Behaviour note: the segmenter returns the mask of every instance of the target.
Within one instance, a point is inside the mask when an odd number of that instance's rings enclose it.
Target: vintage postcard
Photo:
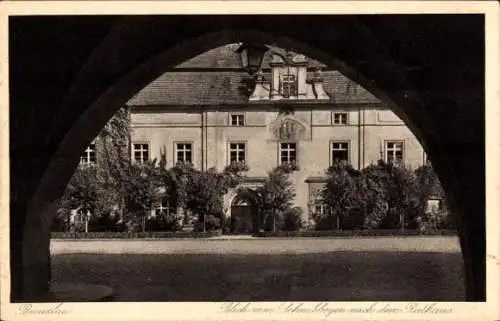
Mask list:
[[[498,183],[499,178],[499,6],[496,2],[256,1],[6,1],[1,3],[0,68],[1,173],[1,320],[500,320]]]

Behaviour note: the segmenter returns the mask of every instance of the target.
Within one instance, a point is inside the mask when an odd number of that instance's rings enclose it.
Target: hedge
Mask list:
[[[364,230],[325,230],[303,231],[290,231],[264,232],[256,233],[255,236],[260,237],[351,237],[374,236],[453,236],[457,235],[457,230],[433,230],[423,231],[414,229],[398,230],[388,229],[384,230],[380,229],[366,229]]]
[[[146,238],[204,238],[222,235],[222,231],[204,232],[198,232],[181,231],[177,232],[90,232],[86,233],[82,232],[51,232],[51,239],[123,239]]]
[[[434,230],[424,231],[409,229],[403,231],[399,230],[383,230],[367,229],[365,230],[340,230],[308,231],[290,231],[268,232],[260,232],[253,235],[257,237],[348,237],[381,236],[454,236],[458,233],[454,230]],[[156,239],[169,238],[206,238],[223,235],[222,231],[200,232],[194,232],[181,231],[177,232],[140,232],[136,233],[122,232],[91,232],[87,233],[79,232],[52,232],[51,239],[131,239],[152,238]]]

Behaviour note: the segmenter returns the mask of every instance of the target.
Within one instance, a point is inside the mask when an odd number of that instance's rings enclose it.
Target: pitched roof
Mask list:
[[[128,106],[159,106],[166,105],[189,106],[212,105],[234,105],[249,104],[248,98],[250,94],[247,83],[251,78],[245,71],[213,71],[209,71],[166,72],[141,90],[127,102]],[[313,101],[319,103],[339,104],[356,103],[380,103],[379,99],[372,94],[337,71],[326,71],[322,73],[323,77],[324,88],[331,100]],[[269,80],[269,74],[264,74],[265,78]],[[290,101],[291,103],[307,101]],[[264,103],[273,103],[267,101]]]
[[[132,97],[127,104],[131,106],[163,106],[167,105],[188,106],[213,105],[236,105],[249,104],[248,99],[251,93],[248,87],[252,87],[252,80],[241,65],[240,56],[236,51],[241,44],[229,44],[205,52],[180,64],[175,69],[179,71],[165,73],[149,84]],[[330,100],[314,101],[289,101],[289,103],[332,103],[336,104],[349,103],[379,103],[380,101],[369,92],[337,71],[323,71],[324,89],[330,95]],[[269,63],[272,59],[272,54],[269,50],[263,57],[262,67],[265,71],[270,67]],[[323,68],[327,66],[313,59],[307,58],[308,66],[314,68],[318,67]],[[274,51],[284,54],[284,49],[268,46]],[[250,102],[254,104],[263,103],[270,104],[269,100],[264,102]],[[268,72],[263,75],[269,80],[270,76]],[[308,78],[313,77],[310,72]]]
[[[187,68],[228,69],[241,69],[242,67],[239,53],[235,51],[242,45],[238,43],[234,43],[212,49],[190,59],[176,66],[176,68],[183,69]],[[261,65],[262,69],[269,69],[272,58],[272,51],[267,51],[264,55]],[[308,58],[308,67],[313,68],[319,67],[324,68],[327,66],[318,61],[310,58]],[[282,54],[284,54],[284,50],[280,48],[272,46],[268,46],[269,48]],[[292,52],[290,52],[296,54],[298,53]]]

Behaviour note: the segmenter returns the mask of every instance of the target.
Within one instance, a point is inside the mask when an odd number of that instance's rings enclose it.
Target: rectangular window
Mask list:
[[[245,162],[245,144],[243,143],[230,143],[229,146],[229,153],[230,163]]]
[[[399,141],[395,142],[396,141],[392,141],[390,142],[386,142],[386,162],[389,163],[401,164],[403,161],[403,142]]]
[[[331,145],[331,158],[332,164],[339,161],[344,162],[348,162],[349,160],[349,143],[347,142],[333,142]]]
[[[296,163],[297,159],[297,148],[296,143],[281,143],[280,146],[280,160],[281,164],[289,164]]]
[[[172,213],[172,209],[170,208],[170,204],[168,200],[163,199],[156,207],[155,209],[155,213],[156,217],[167,217]]]
[[[314,202],[314,214],[320,216],[320,217],[325,216],[326,216],[329,214],[328,209],[328,207],[322,199],[316,199]]]
[[[177,143],[176,146],[176,163],[192,163],[192,144],[190,143]]]
[[[333,123],[336,125],[340,125],[347,124],[348,114],[347,112],[335,112],[333,115]]]
[[[281,91],[282,95],[284,98],[288,98],[293,96],[297,96],[297,82],[296,77],[297,76],[288,74],[286,75],[282,75],[281,80]]]
[[[91,143],[82,154],[80,158],[80,164],[95,164],[96,162],[96,155],[95,144]]]
[[[149,144],[135,143],[133,145],[133,154],[135,162],[142,164],[148,161],[149,159]]]
[[[231,126],[244,126],[245,124],[245,118],[244,114],[231,114],[230,117]]]

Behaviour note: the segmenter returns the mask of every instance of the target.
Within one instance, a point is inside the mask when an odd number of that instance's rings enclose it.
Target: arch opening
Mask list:
[[[236,194],[231,203],[230,216],[230,234],[254,234],[257,230],[257,221],[255,209],[254,205],[252,201],[252,196],[242,192]]]
[[[28,212],[28,219],[38,217],[39,208],[44,208],[43,220],[51,219],[52,211],[52,204],[66,184],[77,165],[81,152],[97,134],[111,116],[134,94],[146,84],[153,80],[162,73],[171,69],[184,57],[190,57],[217,46],[240,41],[251,41],[258,39],[303,53],[328,65],[337,67],[348,76],[368,88],[391,107],[394,112],[404,121],[427,151],[431,159],[435,154],[437,161],[435,165],[438,176],[445,172],[447,156],[439,153],[440,141],[435,139],[431,122],[426,121],[427,117],[425,109],[408,114],[408,110],[395,103],[383,90],[376,88],[374,81],[364,78],[361,73],[356,70],[359,66],[349,67],[347,63],[343,63],[333,56],[306,44],[307,42],[296,41],[285,37],[276,37],[269,33],[252,30],[224,30],[186,41],[157,55],[138,66],[128,66],[133,68],[111,86],[106,88],[100,96],[87,108],[64,136],[55,154],[42,178]],[[453,186],[453,181],[446,178],[443,182],[449,197],[454,203]],[[405,95],[412,104],[418,104],[419,98],[413,92],[409,92]],[[87,81],[83,78],[78,79],[75,85],[76,89]],[[92,70],[94,61],[90,60],[86,68]],[[417,122],[411,121],[417,112],[420,116]],[[241,202],[231,206],[248,206]],[[95,55],[106,54],[97,50]],[[405,88],[412,88],[410,84],[406,84]],[[429,148],[429,136],[432,148]],[[64,118],[64,111],[60,117]],[[69,102],[74,101],[68,97]],[[102,48],[107,48],[105,43]],[[424,127],[425,133],[421,132]]]

